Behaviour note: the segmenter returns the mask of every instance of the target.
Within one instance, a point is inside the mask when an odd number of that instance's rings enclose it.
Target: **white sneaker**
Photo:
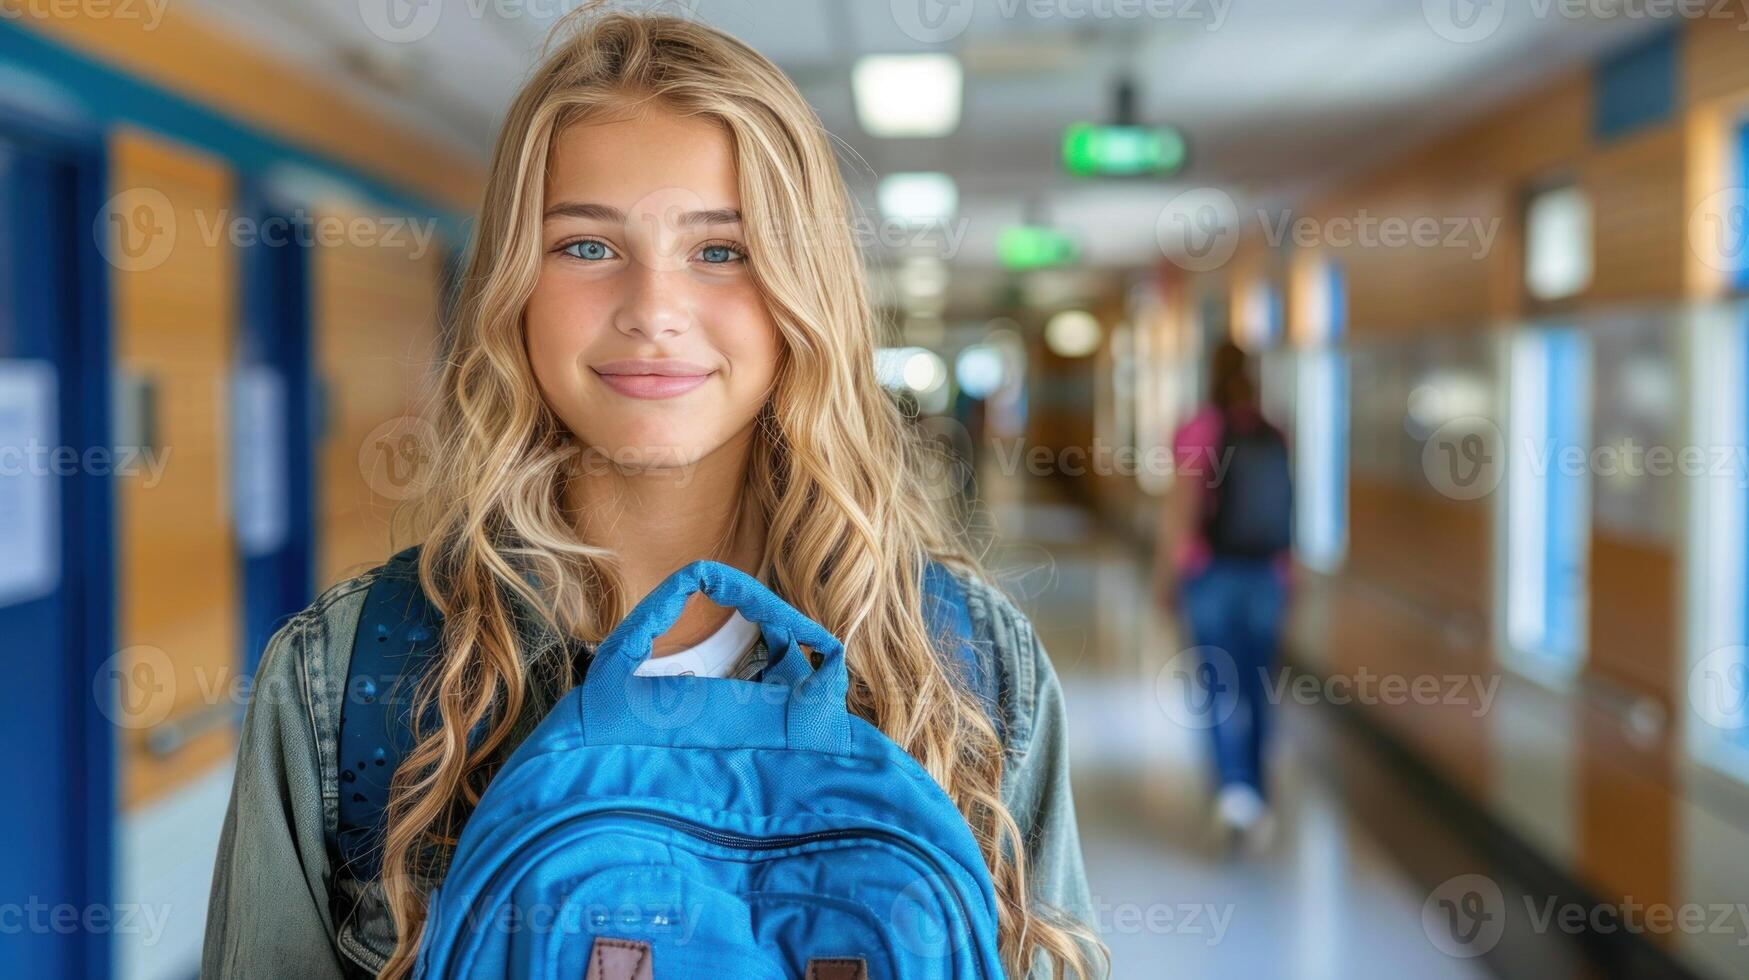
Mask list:
[[[1216,813],[1224,826],[1241,833],[1248,832],[1267,816],[1267,806],[1258,792],[1252,787],[1242,784],[1229,784],[1220,789],[1216,803]]]
[[[1266,802],[1254,788],[1243,784],[1231,784],[1221,788],[1216,801],[1216,816],[1222,830],[1229,853],[1241,851],[1250,856],[1255,856],[1267,850],[1274,837],[1274,819]]]

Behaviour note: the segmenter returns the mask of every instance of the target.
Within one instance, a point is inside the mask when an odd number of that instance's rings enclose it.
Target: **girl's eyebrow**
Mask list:
[[[547,209],[544,215],[544,221],[564,217],[622,223],[626,221],[626,214],[619,209],[605,204],[580,202],[558,202]],[[679,225],[686,226],[731,224],[739,223],[743,217],[737,208],[717,208],[684,212],[679,219]]]

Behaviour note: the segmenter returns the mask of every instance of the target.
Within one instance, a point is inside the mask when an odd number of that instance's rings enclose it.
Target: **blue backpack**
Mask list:
[[[702,560],[679,570],[642,600],[597,649],[582,684],[565,695],[497,773],[464,828],[442,884],[431,895],[416,977],[581,977],[587,980],[648,980],[705,976],[826,979],[1000,977],[994,891],[975,840],[952,800],[905,751],[845,707],[848,677],[840,641],[742,571]],[[673,624],[690,594],[700,591],[758,624],[772,658],[759,681],[635,675],[655,638]],[[343,761],[355,755],[385,801],[388,778],[409,740],[387,711],[374,715],[351,696],[342,726]],[[932,563],[925,572],[926,614],[948,636],[968,682],[993,712],[994,698],[958,589],[945,569]],[[398,603],[373,596],[354,653],[393,646],[377,627],[397,620],[393,638],[412,648],[432,639],[435,623],[421,601]],[[382,815],[353,778],[341,793],[341,857],[367,867]],[[802,644],[822,660],[811,667]]]

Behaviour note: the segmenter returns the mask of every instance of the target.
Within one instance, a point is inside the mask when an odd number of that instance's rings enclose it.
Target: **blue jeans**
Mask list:
[[[1202,571],[1185,579],[1180,589],[1185,621],[1201,656],[1197,671],[1211,707],[1205,721],[1212,738],[1215,768],[1220,786],[1246,785],[1265,795],[1263,762],[1269,721],[1268,680],[1276,661],[1287,596],[1285,585],[1273,560],[1216,558]]]

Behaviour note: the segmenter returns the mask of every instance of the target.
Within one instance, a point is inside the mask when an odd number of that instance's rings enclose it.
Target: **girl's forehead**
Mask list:
[[[651,195],[685,194],[698,198],[703,210],[738,207],[738,187],[732,139],[722,126],[714,121],[653,110],[634,117],[577,122],[556,134],[547,169],[546,184],[548,204],[563,200],[580,200],[608,205],[629,213]]]

